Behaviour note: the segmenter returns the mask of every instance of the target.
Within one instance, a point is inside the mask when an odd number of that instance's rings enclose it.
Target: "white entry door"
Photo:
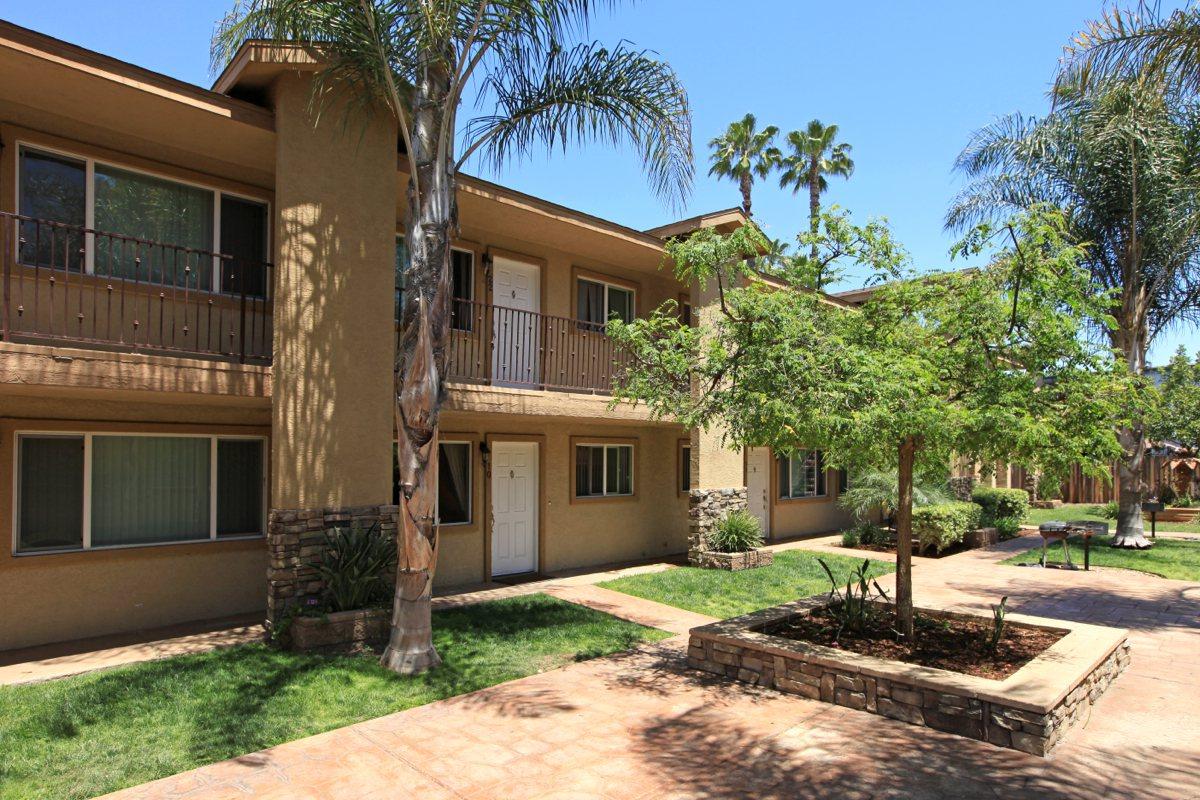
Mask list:
[[[491,465],[492,527],[492,575],[497,576],[522,573],[537,572],[538,446],[536,442],[495,442],[492,447]]]
[[[492,371],[493,383],[500,385],[523,386],[540,384],[540,270],[538,266],[496,256],[492,266],[493,338]]]
[[[765,537],[770,537],[769,493],[770,487],[770,452],[769,448],[748,448],[746,460],[746,479],[748,511],[759,520],[761,530]]]

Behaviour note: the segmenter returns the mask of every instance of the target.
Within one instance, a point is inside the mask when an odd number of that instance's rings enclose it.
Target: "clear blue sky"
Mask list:
[[[509,165],[501,175],[483,174],[515,188],[640,229],[674,218],[739,204],[736,186],[707,177],[707,141],[748,111],[787,132],[815,117],[840,126],[843,140],[852,144],[857,171],[848,182],[834,182],[825,202],[842,204],[858,217],[886,216],[921,268],[945,267],[951,238],[941,227],[947,204],[961,183],[951,164],[972,130],[1008,112],[1042,113],[1063,43],[1102,7],[1099,0],[1046,0],[889,2],[885,0],[742,0],[646,0],[596,20],[593,37],[611,44],[623,39],[658,52],[675,67],[687,87],[693,107],[698,180],[688,208],[674,216],[647,192],[635,155],[593,146]],[[208,41],[214,24],[233,0],[92,1],[74,0],[0,0],[1,18],[193,83],[209,86]],[[803,224],[807,204],[769,181],[755,190],[755,215],[773,236],[790,239]],[[1154,347],[1151,363],[1163,362],[1179,343],[1200,349],[1200,331],[1172,330]],[[853,275],[844,288],[857,284]]]

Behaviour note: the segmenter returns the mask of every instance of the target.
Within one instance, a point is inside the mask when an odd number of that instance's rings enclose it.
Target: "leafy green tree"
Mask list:
[[[1143,376],[1148,349],[1163,330],[1200,321],[1200,136],[1200,106],[1139,83],[1116,83],[1088,92],[1069,86],[1060,91],[1054,111],[1042,120],[1012,115],[978,131],[958,159],[958,168],[973,179],[951,206],[946,225],[961,229],[985,219],[999,219],[1039,202],[1064,210],[1073,242],[1088,243],[1082,255],[1096,289],[1109,292],[1110,301],[1094,328],[1120,353],[1131,376]],[[1114,545],[1143,548],[1151,546],[1143,531],[1141,503],[1148,488],[1143,476],[1146,445],[1144,412],[1137,411],[1142,393],[1133,393],[1129,423],[1119,430],[1123,453],[1118,465],[1120,511]]]
[[[1020,249],[993,251],[997,233],[985,225],[968,235],[958,249],[971,256],[988,256],[987,268],[915,276],[909,271],[907,257],[882,223],[857,228],[844,216],[826,216],[820,251],[840,254],[825,266],[862,265],[884,283],[860,309],[846,308],[809,289],[815,262],[802,259],[780,276],[787,289],[759,281],[742,259],[755,248],[754,233],[707,234],[667,244],[679,280],[717,286],[719,313],[701,327],[682,327],[670,306],[626,325],[613,325],[613,335],[629,353],[628,365],[619,379],[615,400],[644,402],[655,416],[670,416],[689,428],[719,426],[731,446],[769,446],[782,453],[802,447],[823,449],[830,468],[897,470],[898,476],[897,523],[897,630],[913,636],[911,564],[914,475],[945,468],[953,453],[982,461],[1007,460],[1062,475],[1076,460],[1097,471],[1117,452],[1114,429],[1118,383],[1109,349],[1091,346],[1081,334],[1080,312],[1102,315],[1086,271],[1080,267],[1081,249],[1067,242],[1061,216],[1040,208],[1015,220],[1012,229]]]
[[[1149,429],[1149,435],[1158,440],[1171,440],[1177,442],[1193,455],[1200,455],[1200,351],[1194,361],[1189,361],[1185,347],[1181,345],[1166,367],[1162,384],[1159,388],[1156,413]]]
[[[639,152],[653,189],[665,198],[682,199],[690,189],[693,172],[690,111],[684,89],[669,64],[623,43],[611,48],[583,40],[595,2],[579,0],[249,0],[238,4],[217,30],[213,43],[214,64],[227,63],[247,39],[287,41],[313,47],[324,59],[314,81],[313,103],[319,108],[335,93],[353,98],[352,109],[374,114],[382,108],[397,124],[408,175],[406,229],[408,261],[395,378],[395,409],[402,508],[398,576],[391,638],[382,663],[399,673],[416,673],[440,663],[430,630],[430,591],[437,550],[435,517],[437,441],[449,325],[451,235],[458,227],[456,188],[459,169],[476,153],[495,167],[540,145],[553,147],[586,140],[630,144]],[[482,110],[474,116],[459,118],[463,108]]]
[[[742,208],[748,218],[752,213],[752,189],[755,178],[764,179],[778,163],[781,156],[780,151],[773,144],[774,137],[778,134],[777,126],[768,126],[761,131],[757,131],[757,120],[753,114],[747,113],[743,119],[730,124],[725,133],[710,140],[709,145],[713,152],[710,157],[711,166],[708,174],[732,179],[738,183],[742,198]]]
[[[781,160],[780,188],[792,187],[795,194],[805,187],[809,192],[810,233],[817,236],[820,217],[820,197],[828,188],[828,177],[834,176],[848,178],[853,174],[854,164],[849,155],[852,146],[837,141],[839,130],[837,125],[824,126],[818,119],[810,121],[805,129],[790,132],[786,138],[792,152]],[[818,272],[815,288],[820,289],[829,282]],[[816,260],[818,247],[814,241],[811,251],[812,258]]]

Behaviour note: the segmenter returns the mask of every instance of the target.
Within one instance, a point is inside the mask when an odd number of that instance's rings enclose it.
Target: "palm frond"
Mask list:
[[[565,147],[572,142],[598,141],[615,146],[628,143],[638,148],[653,191],[669,202],[680,204],[690,192],[694,170],[691,145],[691,117],[686,92],[671,68],[648,51],[631,49],[624,43],[610,49],[593,42],[568,49],[513,48],[501,54],[488,69],[486,85],[496,100],[496,113],[472,119],[465,129],[467,144],[460,165],[478,149],[493,169],[512,156],[528,157],[536,146]]]
[[[1090,22],[1066,48],[1056,88],[1074,84],[1088,90],[1112,78],[1127,79],[1136,77],[1165,84],[1187,92],[1200,91],[1200,10],[1190,7],[1176,10],[1164,18],[1158,12],[1156,7],[1143,2],[1133,9],[1112,8],[1104,11],[1099,18]]]

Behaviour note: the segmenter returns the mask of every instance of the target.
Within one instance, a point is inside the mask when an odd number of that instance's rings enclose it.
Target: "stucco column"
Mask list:
[[[717,425],[707,431],[698,429],[690,431],[691,457],[691,487],[689,493],[689,562],[699,563],[698,553],[707,549],[707,534],[721,517],[733,509],[747,509],[744,460],[741,448],[731,447],[722,441],[723,430]],[[711,285],[705,289],[694,286],[691,291],[693,313],[700,325],[710,325],[720,313],[716,287]]]
[[[341,103],[324,108],[318,121],[310,110],[311,74],[290,73],[278,77],[272,91],[276,124],[274,355],[272,374],[272,432],[269,617],[276,618],[282,608],[320,589],[311,562],[327,527],[354,521],[395,520],[391,504],[392,480],[394,320],[394,263],[397,198],[397,129],[389,115],[355,108],[348,117]]]

